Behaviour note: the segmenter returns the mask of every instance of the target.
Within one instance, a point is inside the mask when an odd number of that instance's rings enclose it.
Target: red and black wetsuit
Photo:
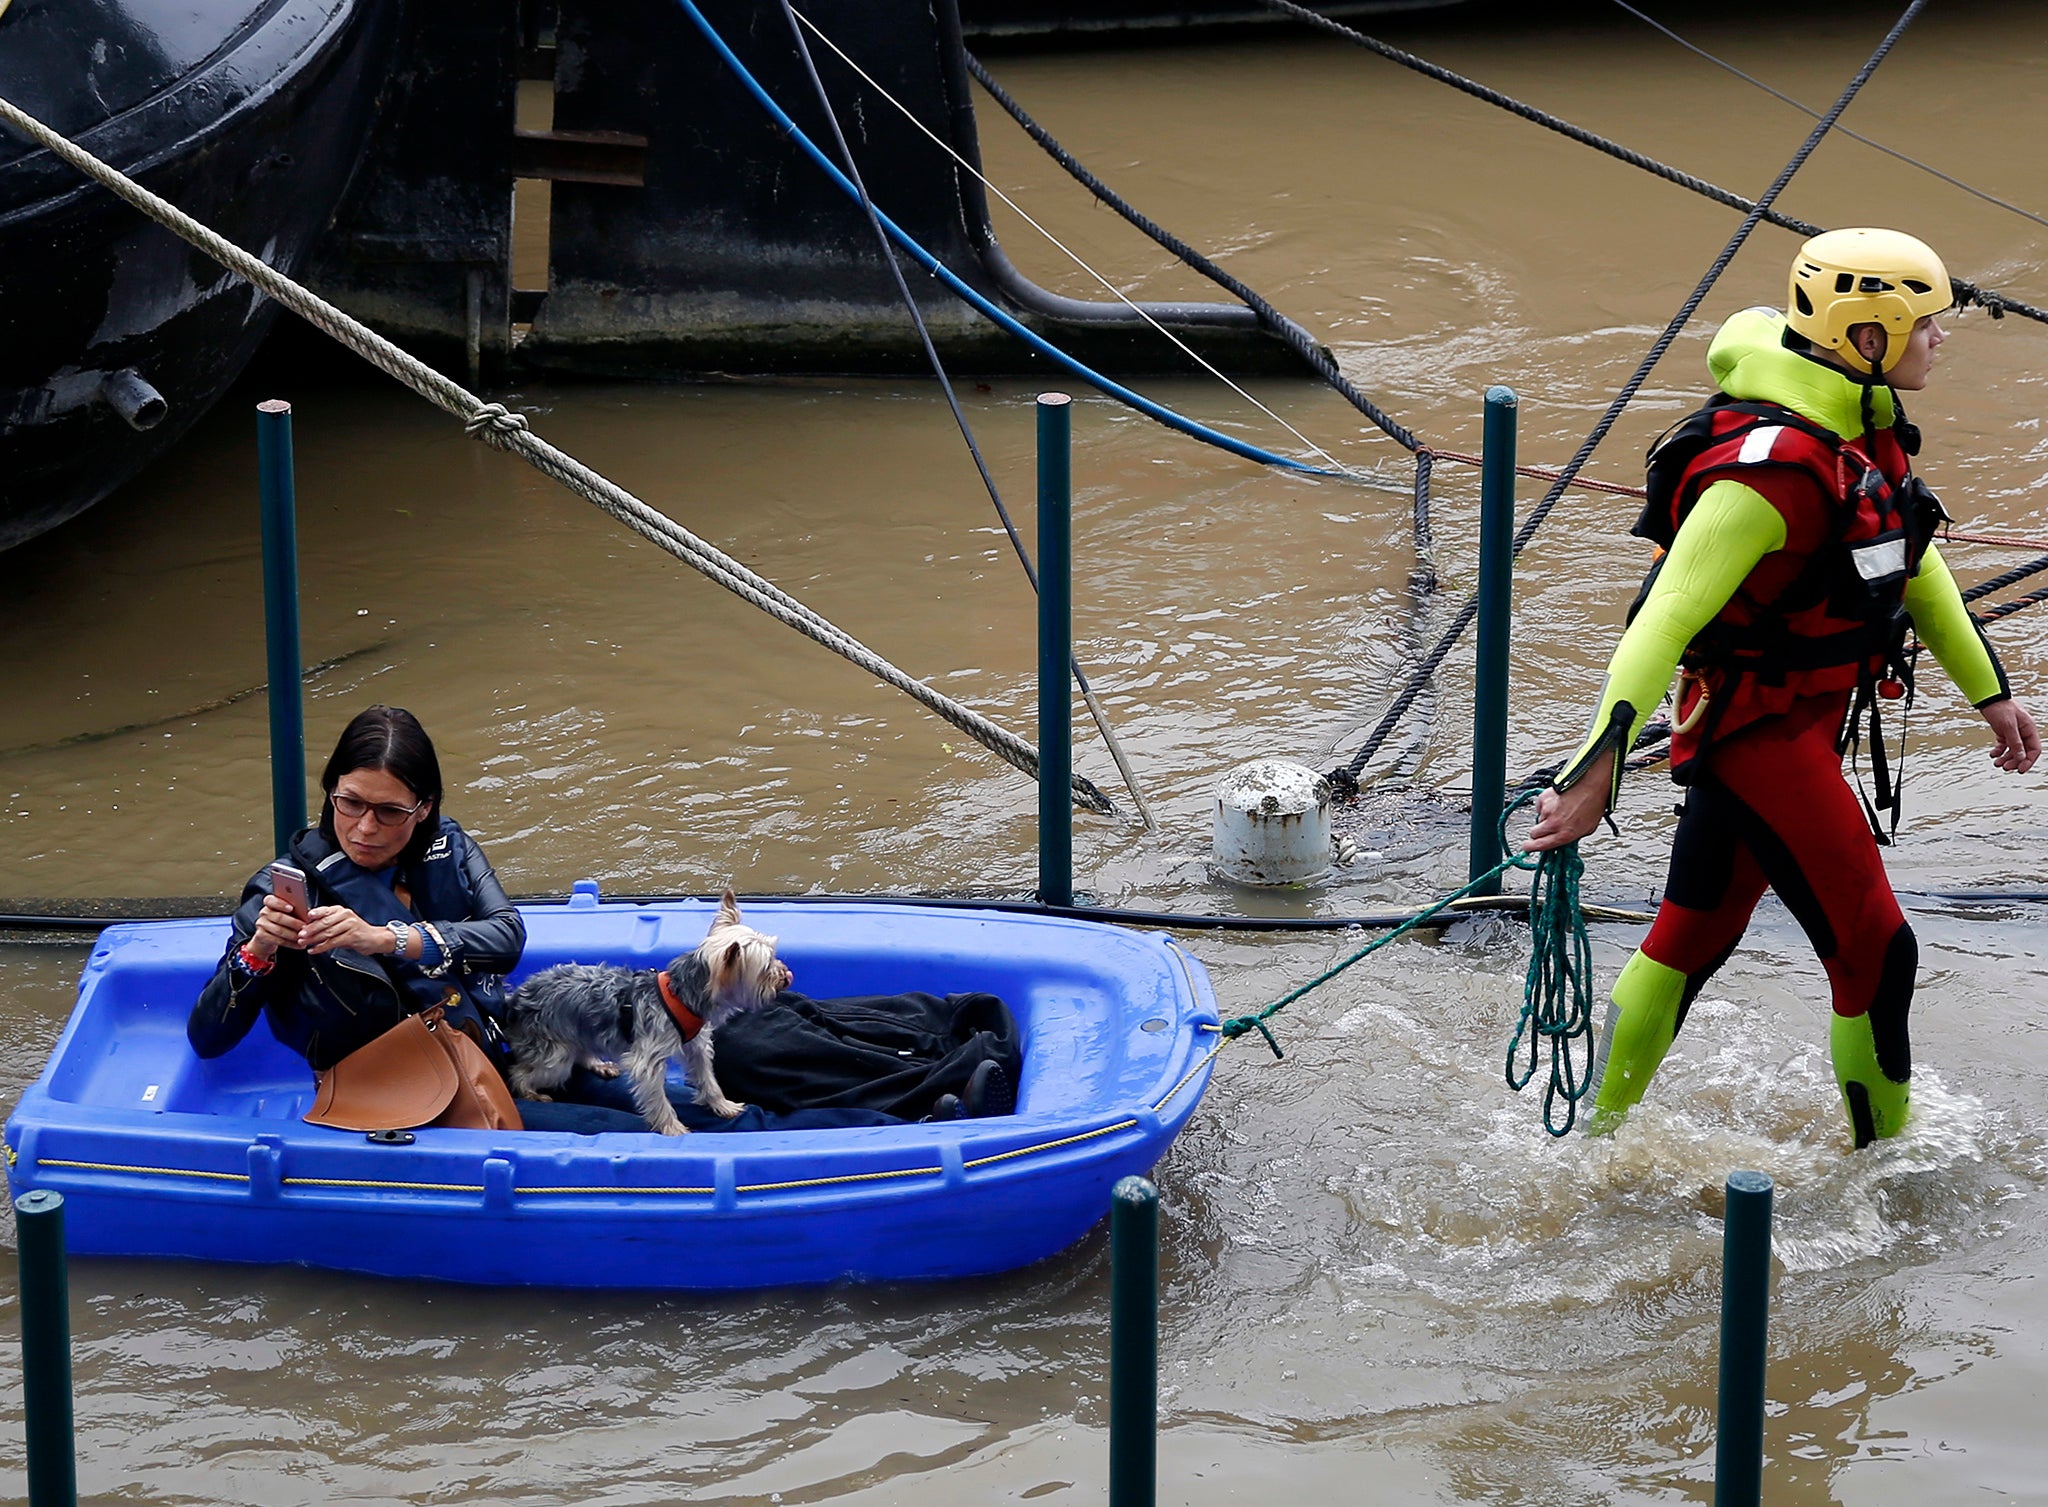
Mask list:
[[[2006,694],[2003,678],[1928,539],[1940,508],[1910,474],[1911,436],[1887,391],[1872,395],[1881,424],[1862,433],[1863,394],[1847,375],[1783,347],[1772,315],[1752,310],[1725,326],[1713,352],[1727,398],[1694,415],[1652,458],[1652,504],[1638,530],[1671,545],[1612,664],[1596,733],[1572,768],[1581,772],[1604,749],[1622,751],[1680,660],[1686,669],[1675,713],[1673,773],[1686,788],[1664,901],[1648,937],[1616,983],[1595,1122],[1610,1121],[1640,1099],[1695,996],[1737,945],[1766,885],[1775,890],[1805,930],[1828,974],[1834,1013],[1830,1047],[1858,1145],[1903,1126],[1911,1061],[1907,1024],[1918,952],[1880,860],[1875,812],[1842,777],[1850,733],[1871,721],[1909,621],[1979,704]],[[1896,804],[1889,779],[1878,778],[1878,805]]]

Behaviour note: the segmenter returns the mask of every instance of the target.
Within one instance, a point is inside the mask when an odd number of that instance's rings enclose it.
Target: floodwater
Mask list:
[[[1914,716],[1907,833],[1891,860],[1923,944],[1914,1124],[1898,1142],[1852,1157],[1832,1101],[1821,971],[1774,902],[1702,1002],[1648,1106],[1613,1140],[1554,1142],[1500,1076],[1524,967],[1523,933],[1497,922],[1391,947],[1282,1015],[1286,1060],[1234,1045],[1190,1130],[1163,1163],[1161,1499],[1635,1504],[1710,1499],[1721,1183],[1733,1168],[1769,1172],[1779,1198],[1766,1491],[1782,1505],[2039,1499],[2039,1400],[2048,1382],[2047,912],[1930,897],[2039,884],[2043,777],[1999,777],[1968,709],[1937,685]],[[80,1261],[72,1273],[81,1482],[89,1497],[156,1503],[1099,1501],[1107,1469],[1106,1250],[1100,1233],[1041,1267],[981,1282],[699,1298],[470,1291],[292,1271]],[[376,699],[419,710],[440,744],[459,816],[519,893],[558,893],[584,875],[616,891],[1026,893],[1035,881],[1033,787],[944,723],[709,585],[402,393],[287,391],[296,401],[309,731],[317,756],[350,713]],[[1566,459],[1731,233],[1737,216],[1337,42],[1272,37],[1218,45],[993,59],[1006,85],[1095,170],[1327,339],[1354,380],[1434,445],[1475,451],[1485,387],[1519,390],[1525,460]],[[1212,784],[1250,757],[1343,758],[1391,695],[1406,651],[1410,521],[1401,493],[1260,471],[1083,394],[1076,410],[1076,639],[1160,824],[1084,818],[1075,837],[1078,885],[1107,903],[1188,911],[1360,911],[1424,902],[1462,878],[1470,647],[1453,656],[1401,789],[1375,792],[1376,854],[1315,895],[1246,897],[1205,875]],[[229,894],[268,854],[266,706],[247,392],[147,478],[66,530],[0,558],[0,896],[152,905]],[[1033,711],[1033,602],[940,402],[927,382],[820,380],[769,385],[538,387],[513,394],[544,434],[730,550],[918,676],[1028,735]],[[1761,192],[1805,135],[1804,118],[1623,14],[1595,7],[1532,19],[1438,16],[1381,28],[1426,55],[1744,193]],[[2048,213],[2048,10],[1992,0],[1932,7],[1850,111],[1849,125],[2037,215]],[[1538,765],[1575,742],[1642,555],[1627,500],[1575,493],[1520,567],[1510,768]],[[1931,433],[1923,467],[1966,529],[2045,533],[2044,328],[1968,315],[1914,413]],[[2048,229],[1842,139],[1794,179],[1782,206],[1818,223],[1896,222],[1930,237],[1960,275],[2048,304]],[[1825,107],[1897,13],[1885,5],[1710,13],[1656,8],[1690,39],[1800,99]],[[1090,262],[1135,296],[1202,292],[984,110],[991,173]],[[1644,443],[1701,392],[1706,333],[1732,309],[1780,297],[1791,236],[1765,226],[1727,272],[1590,469],[1632,481]],[[32,1079],[61,1024],[84,949],[39,941],[0,947],[0,1102]],[[1257,1007],[1359,945],[1358,936],[1192,935],[1228,1009]],[[1656,895],[1672,817],[1666,782],[1634,780],[1619,832],[1588,843],[1590,898],[1639,907]],[[1252,395],[1346,463],[1406,479],[1407,457],[1313,381],[1260,380]],[[967,409],[1014,511],[1030,526],[1032,384],[967,384]],[[1473,585],[1476,484],[1443,467],[1435,522],[1447,603]],[[1299,444],[1239,395],[1193,380],[1149,385],[1156,397],[1264,444]],[[2021,696],[2042,703],[2048,618],[2021,613],[1994,631]],[[1086,296],[1093,284],[1001,210],[1011,253],[1047,286]],[[0,1341],[0,1495],[23,1487],[12,1339]],[[1640,927],[1597,926],[1594,962],[1610,980]],[[2023,557],[1956,545],[1966,582]],[[1090,732],[1079,767],[1123,797]]]

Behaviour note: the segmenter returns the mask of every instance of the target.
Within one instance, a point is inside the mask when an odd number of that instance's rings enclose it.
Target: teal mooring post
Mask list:
[[[1511,628],[1517,399],[1511,388],[1495,385],[1485,395],[1481,509],[1478,639],[1472,752],[1473,768],[1468,881],[1476,879],[1499,861],[1498,823],[1504,800],[1510,632]],[[1498,894],[1501,886],[1498,876],[1475,893]]]
[[[269,697],[273,811],[275,852],[283,855],[290,837],[305,824],[305,756],[291,409],[289,402],[273,399],[258,404],[259,461]]]
[[[1064,906],[1072,904],[1071,587],[1071,399],[1063,393],[1044,393],[1037,398],[1038,527],[1039,562],[1039,898],[1042,904]]]
[[[1158,1193],[1148,1179],[1128,1175],[1113,1187],[1111,1222],[1111,1375],[1109,1507],[1154,1507],[1156,1488],[1158,1276]]]
[[[32,1190],[16,1201],[27,1461],[27,1501],[30,1507],[73,1507],[77,1499],[68,1295],[62,1195],[50,1190]]]
[[[1735,1171],[1727,1178],[1715,1471],[1714,1507],[1758,1507],[1761,1497],[1773,1191],[1772,1179],[1756,1171]]]

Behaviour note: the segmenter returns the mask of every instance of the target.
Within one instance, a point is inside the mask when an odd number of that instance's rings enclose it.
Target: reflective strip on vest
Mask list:
[[[1902,536],[1851,547],[1850,554],[1859,575],[1865,582],[1873,582],[1904,574],[1906,569],[1906,539]]]
[[[1758,427],[1744,437],[1738,455],[1738,464],[1754,464],[1768,460],[1778,437],[1787,431],[1784,425]]]

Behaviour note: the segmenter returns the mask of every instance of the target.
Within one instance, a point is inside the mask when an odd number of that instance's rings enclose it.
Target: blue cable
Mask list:
[[[1241,441],[1185,417],[1101,375],[1042,338],[974,290],[877,208],[875,212],[892,240],[979,312],[1079,378],[1170,428],[1253,461],[1311,475],[1336,477],[1341,475]],[[775,102],[704,17],[693,0],[677,0],[689,17],[741,82],[780,127],[850,198],[860,201],[859,190]]]

